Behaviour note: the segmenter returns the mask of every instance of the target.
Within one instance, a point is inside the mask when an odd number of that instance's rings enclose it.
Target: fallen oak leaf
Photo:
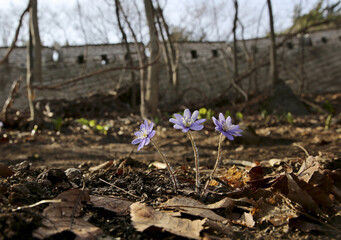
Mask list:
[[[103,208],[106,210],[113,212],[118,216],[124,216],[129,215],[130,207],[133,202],[132,201],[120,199],[112,197],[105,197],[90,195],[90,198],[92,206],[96,208]]]
[[[241,215],[240,219],[236,220],[232,220],[233,223],[236,224],[244,226],[251,228],[253,228],[255,226],[255,222],[251,213],[249,212],[244,212],[242,216]]]
[[[130,208],[131,221],[136,230],[142,232],[151,227],[156,227],[179,236],[195,239],[200,239],[200,233],[204,228],[203,226],[206,220],[192,220],[179,218],[172,215],[172,214],[155,210],[143,203],[136,202],[131,205]]]
[[[60,199],[62,201],[58,203],[51,203],[48,207],[44,209],[43,215],[42,226],[37,229],[33,232],[33,237],[40,239],[48,238],[54,235],[65,231],[69,231],[75,234],[78,239],[96,239],[96,236],[102,233],[101,229],[87,222],[80,218],[82,208],[84,207],[83,202],[90,202],[89,192],[86,190],[74,189],[70,189],[70,190],[63,192],[56,197],[56,200]]]
[[[233,230],[232,226],[225,224],[221,222],[214,221],[207,219],[206,219],[204,226],[207,226],[211,231],[215,231],[216,232],[221,233],[228,236],[230,238],[235,239],[234,228]]]
[[[301,167],[297,173],[297,175],[299,178],[300,179],[306,181],[304,182],[309,182],[312,176],[322,168],[321,164],[316,160],[318,159],[312,156],[309,156],[303,163],[301,166]]]
[[[160,205],[160,207],[167,208],[177,209],[185,213],[190,215],[197,216],[210,219],[210,220],[221,221],[225,221],[226,219],[212,211],[212,209],[224,208],[227,209],[232,209],[234,205],[234,201],[233,200],[229,198],[225,198],[215,203],[206,205],[197,200],[194,199],[181,196],[177,196]]]
[[[286,224],[288,224],[290,219],[298,216],[296,213],[296,211],[281,202],[277,203],[277,205],[273,205],[265,201],[262,198],[257,201],[257,205],[255,209],[254,210],[254,219],[255,219],[261,223],[264,222],[269,222],[273,224],[275,226],[280,226]],[[275,198],[277,197],[273,197],[273,199]]]

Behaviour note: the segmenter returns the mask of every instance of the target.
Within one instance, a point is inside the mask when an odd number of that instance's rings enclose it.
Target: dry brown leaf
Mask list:
[[[297,215],[295,211],[287,206],[287,205],[282,203],[282,202],[277,204],[277,206],[270,204],[266,202],[262,199],[257,200],[257,206],[255,210],[254,218],[258,220],[260,223],[265,222],[269,222],[273,224],[275,226],[280,226],[289,223],[289,219],[296,217],[297,217]]]
[[[318,213],[322,213],[322,212],[317,205],[313,199],[305,190],[300,187],[297,181],[295,181],[295,176],[291,174],[286,174],[286,176],[288,180],[288,188],[289,190],[288,197],[295,202],[301,204],[305,209]]]
[[[196,220],[192,221],[188,219],[183,219],[176,217],[172,216],[172,214],[163,212],[157,211],[143,203],[136,202],[132,204],[130,208],[131,214],[131,219],[132,223],[136,229],[141,232],[151,227],[157,227],[163,230],[174,234],[180,236],[195,239],[200,239],[200,233],[204,228],[203,226],[206,220]]]
[[[244,212],[242,216],[240,217],[241,218],[235,221],[232,221],[233,223],[244,226],[251,228],[255,226],[255,220],[254,222],[252,214],[248,212]]]
[[[297,174],[297,175],[299,178],[300,179],[306,181],[304,182],[309,182],[312,176],[322,168],[320,163],[319,163],[315,157],[311,156],[309,156],[303,163]]]
[[[130,207],[130,205],[134,202],[130,201],[116,198],[112,197],[103,197],[90,195],[91,202],[93,207],[98,208],[103,208],[114,213],[119,216],[124,216],[129,215]]]
[[[167,167],[166,163],[157,161],[155,161],[150,164],[148,165],[151,167],[155,167],[157,169],[166,169]]]
[[[234,233],[234,229],[230,226],[223,223],[214,221],[207,219],[205,223],[205,226],[208,226],[211,231],[215,231],[223,234],[228,236],[229,237],[234,239],[235,237]]]
[[[234,166],[230,168],[223,174],[218,176],[220,179],[226,182],[231,186],[235,188],[240,188],[244,186],[246,181],[248,181],[248,178],[246,177],[244,172],[240,170],[235,166]]]
[[[297,176],[293,174],[286,174],[279,179],[274,185],[274,188],[279,190],[292,201],[293,201],[299,204],[304,208],[310,211],[314,212],[318,214],[322,214],[322,211],[318,205],[331,206],[331,201],[326,193],[319,189],[319,188],[305,182],[306,181],[299,180]]]
[[[10,169],[9,169],[7,165],[0,163],[0,177],[6,177],[4,178],[12,176],[15,173]]]
[[[161,203],[161,207],[168,208],[173,208],[178,209],[183,212],[190,215],[204,217],[202,218],[206,218],[217,221],[222,221],[226,220],[225,218],[217,214],[210,209],[214,209],[223,208],[232,209],[234,205],[234,201],[229,198],[225,198],[221,200],[218,202],[212,204],[206,205],[197,200],[194,199],[181,196],[178,196],[173,198],[162,204]]]
[[[234,207],[234,200],[230,198],[227,197],[217,202],[210,204],[206,205],[206,208],[211,209],[216,209],[223,208],[227,209],[226,208],[230,210]]]
[[[71,189],[58,195],[55,199],[59,199],[63,200],[59,203],[53,203],[48,206],[43,212],[44,218],[42,222],[42,226],[33,232],[33,236],[39,239],[44,239],[56,234],[60,233],[64,231],[69,231],[73,233],[77,236],[77,239],[95,239],[98,234],[102,233],[101,229],[87,222],[80,218],[80,214],[83,207],[83,202],[89,203],[90,199],[88,191],[86,190],[83,191],[79,189]]]

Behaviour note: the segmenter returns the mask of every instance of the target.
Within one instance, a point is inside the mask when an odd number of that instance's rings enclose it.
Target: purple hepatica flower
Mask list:
[[[232,136],[242,136],[240,133],[244,130],[240,129],[240,127],[239,125],[235,125],[231,124],[231,117],[229,116],[225,119],[224,115],[221,113],[219,115],[219,121],[214,117],[212,117],[213,121],[216,126],[216,128],[215,129],[220,132],[230,140],[234,140],[234,137]]]
[[[145,120],[143,125],[141,123],[140,130],[134,133],[138,138],[137,138],[132,141],[132,144],[139,144],[138,149],[138,151],[142,149],[144,146],[149,144],[150,140],[155,134],[155,130],[153,130],[153,126],[154,124],[152,121],[149,127],[148,122],[149,121]]]
[[[189,130],[198,131],[202,130],[205,127],[202,125],[201,124],[207,120],[205,119],[197,120],[198,114],[199,116],[199,112],[198,110],[194,111],[192,115],[189,109],[186,109],[184,112],[184,116],[181,115],[176,113],[174,114],[175,118],[171,118],[169,121],[174,124],[174,128],[176,129],[180,129],[184,132],[188,132]]]

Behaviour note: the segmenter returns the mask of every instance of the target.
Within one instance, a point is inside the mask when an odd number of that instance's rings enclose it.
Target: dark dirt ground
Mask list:
[[[152,146],[148,146],[138,152],[131,142],[134,138],[133,133],[138,129],[142,119],[130,109],[122,107],[99,117],[97,114],[77,113],[75,118],[95,119],[97,123],[110,125],[106,135],[89,127],[84,127],[72,119],[72,114],[63,116],[63,123],[60,131],[56,132],[52,123],[48,124],[34,133],[23,129],[7,128],[2,129],[0,140],[0,162],[10,167],[14,174],[6,177],[0,173],[0,239],[33,239],[32,233],[41,226],[45,216],[42,211],[49,205],[45,204],[14,211],[17,207],[30,205],[42,200],[51,199],[72,188],[80,188],[84,185],[91,195],[102,196],[111,196],[136,202],[140,201],[154,207],[177,195],[173,191],[166,170],[153,167],[152,162],[163,162]],[[236,165],[235,173],[247,173],[252,166],[260,165],[265,176],[275,176],[290,169],[296,174],[307,155],[296,144],[305,148],[311,156],[318,156],[323,169],[330,171],[337,171],[341,169],[341,94],[328,94],[330,95],[309,97],[309,100],[320,106],[328,101],[335,111],[329,129],[325,129],[325,122],[329,113],[313,113],[307,116],[293,118],[293,123],[289,123],[286,117],[273,115],[260,116],[260,107],[251,106],[243,111],[244,117],[237,123],[255,133],[232,141],[223,141],[222,162],[218,176],[232,173],[221,173]],[[327,227],[320,222],[327,220],[319,216],[310,219],[311,211],[307,215],[299,214],[299,220],[308,224],[294,224],[283,220],[283,224],[275,225],[257,220],[254,226],[239,224],[220,210],[214,211],[225,217],[234,234],[230,234],[208,228],[200,233],[203,239],[218,239],[222,238],[243,239],[340,239],[340,232],[333,230],[333,226],[340,229],[341,208],[340,201],[328,192],[333,205],[328,205],[328,216],[337,219],[326,223]],[[175,170],[180,186],[179,195],[194,198],[194,162],[191,144],[182,132],[174,129],[168,121],[169,115],[164,114],[157,123],[155,140],[167,157]],[[93,207],[90,203],[82,208],[81,218],[103,230],[93,238],[97,239],[182,239],[174,234],[160,231],[160,228],[153,227],[143,232],[136,231],[129,214],[117,215],[106,209]],[[205,182],[215,162],[219,135],[215,132],[212,121],[208,120],[203,131],[193,133],[200,155],[202,183]],[[244,179],[233,179],[241,184],[224,183],[221,176],[221,183],[211,188],[211,192],[202,203],[211,203],[219,200],[226,196],[236,199],[242,197],[254,200],[260,200],[253,195],[245,195],[236,193],[249,188]],[[48,237],[47,239],[73,239],[75,234],[65,231]],[[250,201],[246,206],[233,208],[231,212],[240,217],[245,209],[257,208]],[[80,175],[65,175],[64,171],[71,168],[80,169]],[[225,112],[224,106],[212,107],[217,116],[220,111]],[[273,191],[273,185],[262,186],[261,189]],[[184,214],[186,218],[193,220],[199,218]],[[116,186],[112,187],[100,180],[100,178]],[[93,168],[105,163],[97,169]]]

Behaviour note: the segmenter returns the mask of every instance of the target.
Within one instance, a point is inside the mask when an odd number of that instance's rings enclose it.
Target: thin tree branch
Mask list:
[[[4,57],[0,60],[0,64],[2,64],[8,61],[8,59],[11,53],[16,46],[16,44],[20,30],[22,23],[23,18],[25,14],[29,11],[30,5],[30,0],[29,3],[27,7],[23,12],[20,17],[18,24],[13,41],[12,41],[11,45],[8,49]]]

